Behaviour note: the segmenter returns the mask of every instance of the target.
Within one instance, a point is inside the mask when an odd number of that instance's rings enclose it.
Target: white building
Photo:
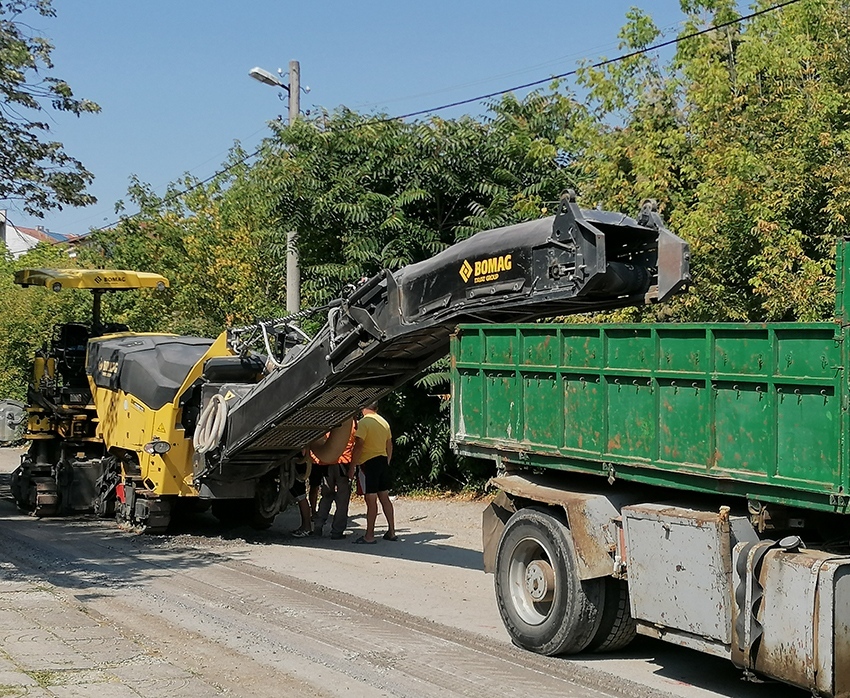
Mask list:
[[[7,218],[6,210],[0,210],[0,240],[5,244],[6,248],[13,258],[17,258],[41,242],[52,244],[58,244],[71,242],[77,240],[78,236],[66,235],[49,231],[43,227],[31,228],[13,225]]]

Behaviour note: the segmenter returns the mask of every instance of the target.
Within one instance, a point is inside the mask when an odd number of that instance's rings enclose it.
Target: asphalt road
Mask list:
[[[321,538],[295,539],[288,532],[297,525],[293,511],[281,515],[270,530],[226,529],[208,514],[181,521],[170,536],[135,536],[94,518],[36,520],[19,514],[8,498],[8,475],[18,459],[16,451],[0,448],[0,695],[69,697],[178,696],[439,696],[678,696],[684,698],[802,698],[803,692],[783,686],[744,683],[731,663],[640,637],[624,654],[545,659],[512,647],[496,611],[491,578],[480,570],[480,512],[484,505],[476,502],[396,500],[396,513],[401,542],[364,546]],[[363,527],[363,506],[356,501],[351,508],[354,527]]]

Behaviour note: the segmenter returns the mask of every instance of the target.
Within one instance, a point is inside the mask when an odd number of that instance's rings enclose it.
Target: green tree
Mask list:
[[[283,286],[268,275],[262,253],[261,236],[256,233],[255,221],[239,196],[227,194],[233,178],[242,175],[244,168],[235,167],[229,173],[202,185],[190,176],[172,185],[161,198],[146,185],[134,180],[129,191],[130,201],[141,209],[137,215],[125,218],[113,229],[94,233],[79,255],[87,266],[137,269],[163,274],[172,284],[166,293],[115,294],[104,301],[104,314],[114,320],[125,323],[135,330],[172,332],[215,337],[226,327],[250,322],[257,318],[283,314],[277,300],[284,298]],[[245,154],[236,149],[231,162],[236,164]]]
[[[412,124],[343,110],[277,129],[244,183],[265,204],[265,246],[278,277],[284,277],[285,231],[297,230],[299,251],[305,273],[304,294],[308,304],[321,304],[339,293],[344,285],[385,268],[393,270],[431,256],[451,244],[478,231],[540,216],[564,189],[577,183],[561,161],[577,157],[577,148],[570,135],[582,109],[567,95],[534,93],[521,102],[510,96],[492,105],[488,118],[432,119]]]
[[[88,293],[78,292],[55,293],[45,288],[22,288],[13,284],[14,272],[20,269],[35,267],[67,267],[72,266],[64,250],[51,245],[40,244],[14,261],[6,254],[0,255],[0,307],[4,308],[0,316],[0,399],[9,398],[24,400],[26,396],[26,387],[30,380],[33,357],[37,349],[49,344],[55,324],[59,321],[84,321],[91,303]]]
[[[589,92],[593,116],[586,126],[589,156],[578,164],[587,184],[583,192],[587,202],[621,210],[627,202],[650,196],[657,198],[672,228],[690,242],[695,283],[691,292],[663,308],[623,311],[617,317],[661,317],[703,321],[820,319],[831,315],[834,241],[842,233],[848,213],[850,165],[847,158],[850,55],[850,15],[838,0],[808,0],[679,43],[673,59],[667,66],[648,53],[600,69],[584,68],[580,80]],[[733,0],[683,0],[684,35],[739,17]],[[633,9],[621,34],[623,50],[647,47],[659,34],[649,17]]]
[[[681,222],[691,236],[696,258],[714,261],[701,265],[705,293],[692,310],[702,316],[727,306],[737,316],[753,319],[820,319],[832,313],[833,253],[836,236],[842,234],[848,213],[850,170],[847,160],[850,53],[850,19],[843,4],[832,0],[808,0],[760,17],[745,25],[709,34],[683,46],[679,53],[683,76],[688,80],[689,123],[699,142],[694,152],[703,174],[691,209]],[[719,20],[734,15],[732,3],[695,4],[694,11],[711,9]]]
[[[50,0],[0,0],[0,143],[0,199],[19,201],[27,213],[42,217],[45,210],[60,209],[65,205],[82,206],[94,203],[96,199],[84,190],[93,178],[80,162],[67,154],[60,143],[49,139],[49,124],[43,119],[49,108],[78,115],[100,111],[99,106],[92,101],[76,98],[66,82],[50,74],[52,45],[47,39],[34,33],[23,20],[27,13],[36,13],[44,17],[55,16]]]

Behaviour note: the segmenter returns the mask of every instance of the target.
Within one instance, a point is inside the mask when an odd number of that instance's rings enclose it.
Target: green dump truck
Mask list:
[[[768,677],[793,684],[823,696],[850,696],[850,324],[846,295],[850,242],[844,240],[837,247],[836,317],[833,322],[745,324],[488,324],[460,326],[452,341],[452,424],[455,449],[462,455],[495,460],[498,474],[491,482],[499,491],[483,520],[485,570],[494,573],[498,605],[507,630],[518,646],[549,655],[624,648],[638,632],[732,660],[749,677]]]

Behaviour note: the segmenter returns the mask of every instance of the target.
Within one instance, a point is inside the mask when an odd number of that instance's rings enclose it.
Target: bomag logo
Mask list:
[[[108,377],[112,377],[116,375],[118,371],[118,362],[114,361],[109,361],[102,359],[98,362],[97,368],[101,375]]]
[[[480,283],[497,280],[503,272],[512,270],[512,254],[509,254],[500,256],[488,258],[481,260],[477,260],[471,263],[467,260],[462,263],[459,273],[464,282],[468,282],[471,278],[476,283]]]
[[[105,283],[126,283],[126,277],[121,275],[109,275],[105,276],[97,275],[94,280],[97,284]]]

